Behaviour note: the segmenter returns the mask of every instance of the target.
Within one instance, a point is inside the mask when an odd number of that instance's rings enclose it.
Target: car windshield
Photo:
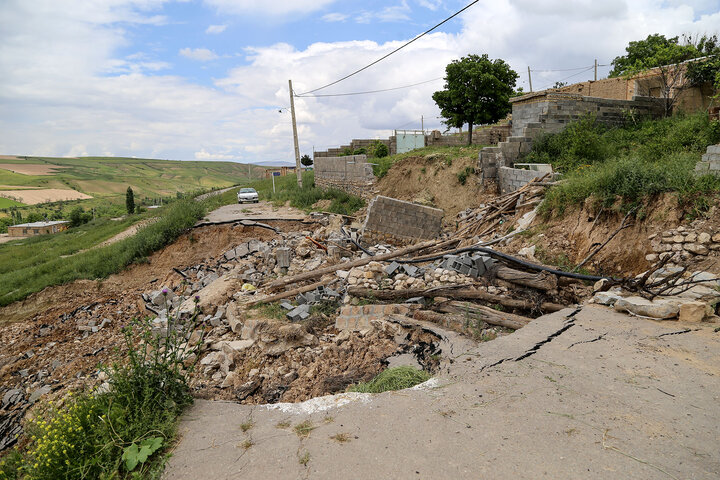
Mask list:
[[[256,193],[256,191],[252,188],[244,188],[240,189],[239,193]]]

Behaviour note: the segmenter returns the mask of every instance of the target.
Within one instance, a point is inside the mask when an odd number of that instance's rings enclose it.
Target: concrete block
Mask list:
[[[297,307],[291,311],[286,314],[286,316],[289,320],[293,322],[297,322],[305,319],[310,316],[310,307],[308,304],[304,304]]]
[[[281,268],[289,268],[291,259],[290,256],[292,250],[288,247],[280,247],[275,250],[277,265]]]

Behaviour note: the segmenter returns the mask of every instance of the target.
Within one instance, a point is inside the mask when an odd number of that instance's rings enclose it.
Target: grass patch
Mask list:
[[[307,420],[294,426],[294,430],[298,437],[304,438],[308,437],[313,430],[318,428],[312,424],[309,420]]]
[[[338,442],[339,443],[345,443],[349,442],[351,438],[349,433],[339,433],[335,435],[330,437],[330,439],[332,439]]]
[[[387,391],[398,390],[409,388],[426,381],[432,377],[429,373],[409,366],[399,366],[401,367],[390,368],[383,371],[370,381],[365,383],[361,383],[348,387],[348,391],[352,392],[369,393],[379,393]]]
[[[127,479],[158,478],[164,464],[163,450],[170,445],[175,436],[178,417],[187,405],[192,403],[187,380],[188,370],[182,365],[201,342],[190,346],[186,340],[195,324],[195,316],[186,323],[179,323],[170,318],[166,336],[157,335],[150,320],[134,321],[123,330],[128,351],[128,363],[117,364],[108,370],[110,388],[103,392],[84,392],[74,396],[69,394],[61,405],[47,404],[27,425],[29,443],[24,451],[14,453],[10,458],[13,470],[5,463],[0,471],[4,478],[21,478],[43,480],[67,478]]]
[[[314,182],[314,172],[307,171],[302,173],[303,183],[303,188],[298,188],[296,175],[275,177],[275,192],[273,192],[272,179],[267,179],[253,182],[249,185],[256,189],[261,199],[280,205],[290,202],[291,206],[308,212],[313,210],[313,205],[320,200],[330,200],[331,204],[326,210],[330,212],[347,215],[351,215],[366,204],[360,197],[352,195],[340,190],[330,189],[326,190],[315,187]]]
[[[563,132],[543,136],[534,143],[532,152],[523,160],[530,163],[551,163],[555,170],[564,173],[563,181],[548,191],[540,211],[546,215],[562,215],[568,205],[577,205],[592,197],[596,208],[607,208],[619,205],[623,211],[627,211],[654,196],[665,192],[678,191],[680,201],[693,206],[698,214],[710,207],[706,195],[720,190],[720,179],[710,176],[696,177],[693,172],[696,163],[709,145],[720,142],[720,123],[709,120],[706,112],[690,115],[678,115],[664,119],[636,122],[629,118],[624,127],[609,127],[598,122],[590,115],[568,126]]]
[[[305,450],[304,454],[298,457],[299,463],[304,466],[307,466],[309,462],[311,457],[309,452]]]
[[[245,449],[243,450],[247,450],[251,448],[254,444],[253,440],[247,439],[240,444],[239,443],[239,447]]]
[[[82,249],[86,249],[125,229],[130,223],[103,221],[92,222],[80,228],[54,235],[49,235],[28,239],[20,245],[0,245],[0,306],[4,306],[50,286],[65,284],[78,279],[99,279],[120,271],[132,263],[141,261],[154,252],[171,243],[203,216],[206,210],[206,203],[185,199],[174,202],[153,214],[160,216],[158,220],[143,228],[135,235],[108,246],[76,253]],[[73,255],[64,258],[60,255]]]
[[[254,423],[250,421],[249,421],[242,423],[240,426],[240,428],[242,432],[246,432],[253,428],[254,427]]]
[[[381,158],[370,159],[373,164],[373,172],[379,178],[383,178],[394,164],[406,158],[413,157],[425,157],[428,162],[434,162],[440,159],[446,167],[452,166],[454,158],[465,157],[477,158],[479,151],[484,147],[481,145],[472,145],[470,146],[457,146],[449,147],[435,146],[416,149],[409,152]]]

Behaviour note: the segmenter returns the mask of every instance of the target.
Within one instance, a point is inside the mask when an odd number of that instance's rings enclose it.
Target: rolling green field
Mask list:
[[[1,197],[0,198],[0,209],[8,208],[16,206],[23,206],[24,204],[15,201],[7,198]]]
[[[60,158],[42,157],[21,157],[17,159],[0,159],[0,164],[33,165],[45,165],[59,167],[53,175],[25,175],[0,168],[0,189],[7,190],[14,186],[71,189],[96,197],[124,196],[127,187],[131,186],[137,196],[158,197],[172,196],[177,192],[186,192],[226,187],[248,180],[248,165],[230,162],[207,162],[105,157]],[[263,175],[264,167],[251,166],[250,174],[256,178]]]

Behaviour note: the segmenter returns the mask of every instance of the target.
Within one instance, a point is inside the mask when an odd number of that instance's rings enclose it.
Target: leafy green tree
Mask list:
[[[301,157],[300,161],[303,166],[308,167],[309,167],[313,165],[313,160],[309,155],[305,154]]]
[[[135,212],[135,208],[134,193],[131,187],[129,186],[126,193],[126,209],[128,214],[132,214]]]
[[[371,146],[370,149],[371,156],[377,158],[382,158],[388,156],[389,152],[387,145],[383,143],[376,139]]]
[[[509,99],[513,94],[518,74],[502,59],[491,60],[486,53],[481,56],[473,54],[447,64],[444,90],[435,92],[432,97],[440,109],[443,122],[450,127],[461,128],[464,124],[468,124],[468,146],[472,143],[472,125],[492,123],[504,118],[511,110]]]
[[[82,225],[90,221],[93,215],[89,212],[85,212],[81,206],[77,206],[71,211],[70,216],[70,227],[76,227]]]
[[[665,116],[670,114],[677,100],[678,94],[686,87],[720,79],[717,72],[720,64],[716,57],[720,52],[717,35],[696,37],[688,36],[667,38],[660,34],[651,34],[645,40],[631,41],[626,49],[626,54],[615,58],[611,63],[613,67],[608,77],[632,76],[655,70],[659,83],[661,96],[665,101]]]

